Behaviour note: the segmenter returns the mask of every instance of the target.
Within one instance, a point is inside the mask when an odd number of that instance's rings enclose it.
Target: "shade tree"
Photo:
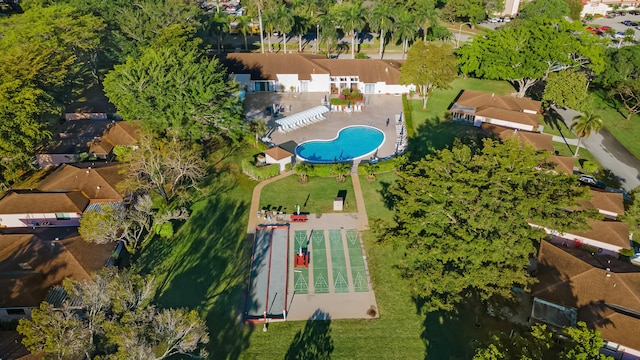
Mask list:
[[[438,88],[445,89],[449,87],[451,82],[456,78],[457,74],[456,60],[453,54],[453,47],[448,44],[439,44],[431,42],[418,41],[409,49],[407,61],[401,67],[401,75],[398,81],[402,84],[407,85],[413,84],[417,86],[423,99],[423,109],[426,109],[428,98],[434,90]]]
[[[482,36],[476,36],[472,42],[464,45],[457,51],[459,67],[462,73],[481,78],[510,81],[518,90],[518,96],[523,97],[531,86],[542,80],[546,80],[551,73],[570,69],[585,71],[592,77],[602,72],[605,68],[604,47],[601,39],[585,31],[580,22],[571,23],[565,20],[533,19],[516,25],[503,27],[495,31],[489,31]]]
[[[552,105],[563,107],[568,107],[580,111],[586,111],[588,107],[588,78],[584,72],[578,72],[571,69],[557,72],[551,73],[547,79],[544,90],[542,95],[542,99],[544,106],[548,107]]]
[[[622,102],[624,107],[627,112],[626,119],[628,122],[634,114],[640,113],[640,79],[632,79],[619,82],[609,93],[611,97]]]
[[[375,228],[376,236],[382,241],[389,242],[404,249],[404,258],[398,266],[402,277],[407,281],[417,302],[427,311],[443,310],[452,312],[462,300],[472,297],[487,302],[503,299],[512,299],[514,287],[526,288],[535,281],[527,272],[530,257],[535,253],[535,244],[545,237],[545,233],[530,226],[529,222],[542,223],[557,229],[565,229],[583,224],[584,214],[562,210],[575,204],[576,199],[586,195],[586,188],[578,187],[572,175],[536,170],[546,163],[549,154],[537,152],[529,146],[523,146],[515,139],[509,139],[503,143],[485,139],[481,149],[459,144],[450,149],[440,151],[414,163],[405,165],[398,173],[398,178],[390,190],[390,196],[395,203],[393,219],[377,221]]]

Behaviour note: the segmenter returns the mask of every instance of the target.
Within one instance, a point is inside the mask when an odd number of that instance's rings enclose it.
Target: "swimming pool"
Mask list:
[[[373,127],[358,125],[343,128],[339,131],[336,138],[329,140],[313,140],[304,142],[298,145],[295,150],[296,155],[306,161],[312,163],[325,163],[344,162],[372,154],[383,144],[385,137],[383,132]]]

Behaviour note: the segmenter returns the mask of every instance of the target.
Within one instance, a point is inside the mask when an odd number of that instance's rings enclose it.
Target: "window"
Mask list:
[[[17,309],[13,308],[15,309],[6,309],[7,315],[14,316],[21,316],[25,315],[25,310],[23,309]]]
[[[358,82],[358,78],[356,77],[351,77],[351,82]]]
[[[56,219],[59,220],[70,220],[70,218],[69,214],[65,213],[56,213]]]

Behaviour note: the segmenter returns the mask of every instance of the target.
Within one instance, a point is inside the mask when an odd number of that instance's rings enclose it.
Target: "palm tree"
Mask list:
[[[250,126],[253,131],[254,131],[255,134],[256,146],[261,134],[262,135],[264,134],[268,131],[268,127],[266,122],[260,119],[255,119],[251,122]]]
[[[573,122],[570,127],[578,136],[578,141],[574,157],[578,157],[578,152],[583,138],[588,137],[593,133],[597,133],[603,126],[603,121],[601,117],[590,112],[589,115],[583,114],[577,115],[572,118]]]
[[[335,163],[332,167],[332,172],[337,176],[336,180],[341,183],[345,181],[346,180],[345,176],[349,173],[350,169],[350,168],[349,164],[345,163]]]
[[[381,58],[383,57],[386,35],[393,27],[393,9],[388,3],[380,2],[375,5],[375,7],[368,13],[367,20],[372,31],[379,32],[379,37],[380,45],[379,54]]]
[[[351,48],[352,58],[355,59],[355,42],[358,31],[366,25],[363,15],[363,9],[360,1],[351,4],[345,3],[339,7],[338,23],[341,25],[342,29],[346,31],[352,35],[352,41]]]
[[[284,47],[284,53],[287,54],[287,33],[291,31],[294,24],[294,19],[293,15],[287,7],[286,4],[281,4],[276,8],[275,15],[275,22],[274,24],[277,29],[282,32]]]
[[[291,5],[291,9],[293,13],[293,31],[298,35],[299,45],[299,52],[302,52],[302,38],[305,33],[309,29],[311,21],[310,15],[310,11],[304,0],[294,0],[290,3]]]
[[[321,16],[319,20],[320,30],[321,28],[320,36],[322,40],[327,42],[327,54],[331,53],[330,52],[330,46],[332,39],[337,39],[337,32],[336,28],[335,19],[331,15],[327,14]]]
[[[403,59],[405,58],[408,46],[409,41],[414,39],[416,35],[416,29],[414,16],[408,10],[404,9],[398,13],[395,19],[395,35],[403,41]]]
[[[311,165],[307,163],[301,162],[296,165],[295,168],[296,173],[299,175],[299,181],[302,183],[306,183],[308,180],[308,173],[311,171],[312,167]]]
[[[216,43],[218,52],[221,52],[221,43],[223,39],[223,35],[229,31],[230,20],[227,14],[223,12],[215,12],[210,18],[208,25],[208,29],[211,35],[216,35]]]
[[[365,164],[365,169],[367,173],[367,179],[372,180],[372,181],[376,179],[375,172],[379,170],[379,166],[377,163],[373,163],[369,162]]]
[[[243,35],[245,44],[245,51],[248,51],[247,35],[251,33],[252,31],[252,27],[250,26],[250,22],[248,18],[249,17],[242,16],[243,17],[238,17],[237,21],[237,25],[239,32]]]
[[[268,44],[269,52],[272,52],[273,48],[272,47],[271,38],[273,35],[276,19],[276,14],[272,7],[267,10],[263,10],[262,13],[263,26],[265,27],[268,39]]]
[[[427,34],[428,28],[438,23],[438,13],[435,7],[435,2],[432,0],[419,0],[416,2],[416,6],[413,10],[416,17],[416,23],[422,27],[423,33],[423,41],[427,41]]]

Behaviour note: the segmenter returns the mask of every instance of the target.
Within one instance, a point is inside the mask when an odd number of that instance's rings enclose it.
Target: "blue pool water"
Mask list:
[[[378,129],[368,126],[352,126],[341,129],[338,133],[337,137],[331,140],[314,140],[301,143],[295,149],[296,155],[308,162],[313,163],[324,163],[345,162],[368,155],[373,154],[384,141],[384,133]]]

